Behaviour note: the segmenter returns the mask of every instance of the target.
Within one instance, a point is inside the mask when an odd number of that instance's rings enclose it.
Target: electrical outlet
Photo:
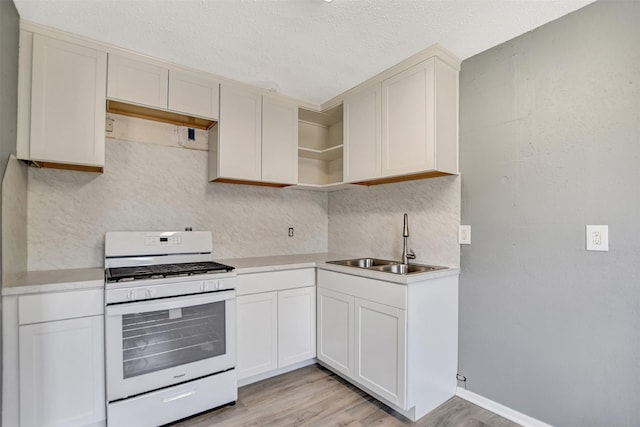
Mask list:
[[[461,244],[471,244],[471,229],[470,225],[461,225],[459,226],[459,230],[458,243]]]
[[[608,251],[608,225],[586,225],[586,251]]]
[[[290,237],[294,237],[294,228],[292,227],[291,226],[288,230],[288,236]]]

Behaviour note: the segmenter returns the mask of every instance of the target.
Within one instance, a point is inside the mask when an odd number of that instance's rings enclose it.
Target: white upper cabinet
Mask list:
[[[433,57],[407,69],[382,82],[382,175],[386,177],[429,172],[458,173],[457,145],[458,87],[458,74],[456,70]]]
[[[379,83],[349,97],[344,100],[344,182],[355,182],[381,177],[381,87]]]
[[[290,102],[272,97],[262,96],[262,181],[267,182],[285,184],[296,184],[298,180],[298,106]]]
[[[217,119],[219,116],[219,83],[211,78],[194,73],[172,69],[169,72],[169,85],[168,108],[169,110],[191,115]]]
[[[244,89],[222,84],[220,95],[220,121],[218,125],[218,135],[217,154],[218,172],[216,178],[236,180],[261,181],[262,175],[262,128],[261,124],[262,104],[260,95]]]
[[[34,161],[43,166],[70,169],[97,171],[101,172],[104,166],[106,69],[107,65],[105,52],[38,34],[22,31],[20,51],[20,84],[17,152],[19,158]]]
[[[348,183],[358,183],[375,184],[439,176],[458,173],[458,83],[459,61],[442,49],[434,47],[389,69],[370,81],[344,94],[344,181]]]
[[[110,52],[109,57],[107,97],[111,100],[129,104],[210,119],[217,119],[219,115],[219,82],[206,73],[199,73],[168,66],[149,59],[132,55],[122,55]],[[154,118],[152,112],[145,112],[117,105],[114,112],[140,116],[147,114],[147,118],[179,122],[180,119],[160,116]],[[190,126],[188,121],[183,125]]]
[[[220,92],[220,121],[210,134],[209,151],[209,181],[230,182],[259,183],[266,185],[283,186],[297,183],[297,136],[298,132],[297,105],[274,97],[263,96],[258,93],[241,87],[222,84]]]
[[[168,69],[159,65],[137,59],[130,58],[110,53],[109,58],[107,96],[111,99],[157,108],[166,109],[168,92]]]

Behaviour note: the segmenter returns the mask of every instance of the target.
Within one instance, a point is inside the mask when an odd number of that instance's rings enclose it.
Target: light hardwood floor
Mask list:
[[[313,365],[289,373],[240,388],[237,404],[199,415],[171,425],[175,427],[244,426],[275,426],[279,427],[298,426],[374,426],[465,427],[515,427],[519,425],[457,397],[451,399],[415,423],[411,422],[329,371],[317,365]]]

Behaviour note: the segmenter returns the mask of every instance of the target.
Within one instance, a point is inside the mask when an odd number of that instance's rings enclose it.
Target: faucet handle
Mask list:
[[[416,257],[416,255],[412,249],[410,249],[408,253],[406,255],[407,259],[415,259]]]

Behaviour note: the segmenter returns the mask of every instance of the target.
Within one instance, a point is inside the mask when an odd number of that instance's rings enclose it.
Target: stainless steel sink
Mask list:
[[[404,274],[421,273],[447,269],[447,267],[427,265],[415,264],[394,264],[390,265],[387,265],[370,268],[373,270],[392,273],[395,274]]]
[[[395,261],[384,260],[372,258],[360,258],[358,259],[342,260],[332,261],[328,261],[328,263],[345,266],[363,268],[368,268],[388,266],[399,263]]]
[[[371,258],[359,258],[357,259],[328,261],[328,263],[345,266],[367,269],[375,271],[385,272],[395,274],[408,274],[421,273],[447,269],[447,267],[416,264],[403,264],[397,261],[386,260]]]

